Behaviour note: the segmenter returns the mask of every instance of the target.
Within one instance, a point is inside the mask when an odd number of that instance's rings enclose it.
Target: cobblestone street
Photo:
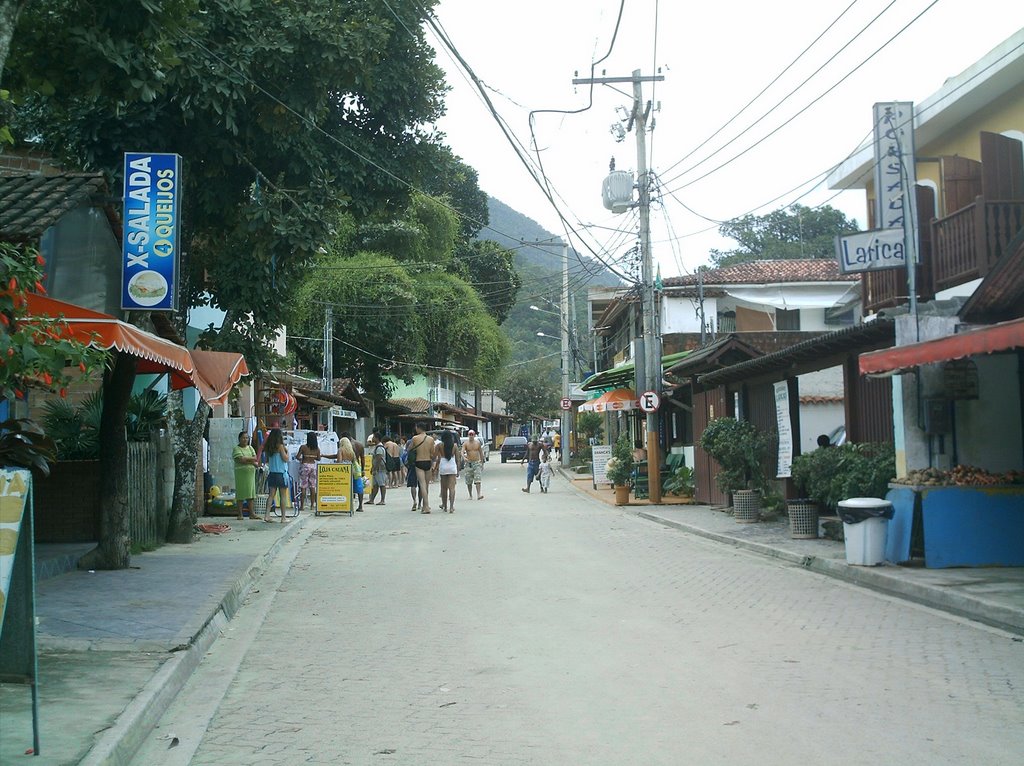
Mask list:
[[[411,514],[407,490],[389,491],[387,506],[369,506],[363,515],[314,519],[275,579],[269,571],[139,754],[134,763],[253,764],[919,764],[1017,764],[1024,749],[1024,643],[1008,634],[700,539],[583,498],[557,478],[548,495],[520,493],[523,467],[491,461],[485,472],[484,501],[468,500],[461,484],[455,515],[440,514],[434,484],[431,515]]]

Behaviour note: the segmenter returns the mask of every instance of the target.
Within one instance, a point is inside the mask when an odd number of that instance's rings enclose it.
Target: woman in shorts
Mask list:
[[[268,456],[268,463],[269,473],[267,483],[269,496],[268,500],[269,506],[265,520],[271,522],[269,508],[274,507],[275,494],[277,498],[277,507],[280,513],[282,523],[285,523],[288,480],[288,464],[290,457],[284,444],[282,431],[278,428],[273,428],[270,433],[262,451]]]

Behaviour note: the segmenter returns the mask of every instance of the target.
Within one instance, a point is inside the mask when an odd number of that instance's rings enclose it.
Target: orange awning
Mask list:
[[[631,410],[639,408],[639,401],[637,395],[632,389],[620,388],[605,393],[595,399],[586,402],[578,408],[583,411],[607,412]]]
[[[912,368],[920,365],[953,360],[975,355],[991,353],[1024,347],[1024,318],[1022,318],[940,338],[863,354],[859,357],[859,367],[861,374],[872,374]]]
[[[248,372],[244,357],[237,353],[190,350],[108,315],[44,296],[28,293],[27,297],[30,314],[59,318],[66,323],[72,337],[92,347],[107,350],[114,349],[138,358],[137,373],[168,373],[172,389],[196,387],[203,399],[212,404],[223,404],[235,383]]]

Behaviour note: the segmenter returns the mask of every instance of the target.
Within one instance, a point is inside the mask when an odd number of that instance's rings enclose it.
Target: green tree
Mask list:
[[[797,204],[787,208],[779,209],[762,216],[746,215],[723,224],[719,230],[722,235],[736,241],[739,246],[732,250],[710,250],[710,257],[715,266],[723,267],[756,260],[776,260],[802,258],[835,258],[834,236],[857,231],[857,224],[840,211],[827,205],[815,209]]]
[[[391,375],[409,381],[414,368],[390,361],[412,360],[417,363],[423,358],[423,342],[418,332],[410,330],[410,324],[400,317],[416,301],[417,284],[402,265],[388,255],[364,251],[349,255],[332,249],[311,268],[296,293],[294,327],[296,336],[315,337],[322,335],[326,308],[330,305],[333,316],[333,354],[336,376],[351,377],[372,396],[387,398],[391,393],[387,376]],[[310,370],[319,370],[322,363],[322,342],[301,340],[291,342],[297,356]]]
[[[514,266],[513,256],[512,252],[491,241],[478,240],[462,241],[457,245],[455,257],[455,271],[474,287],[491,316],[500,324],[506,320],[516,300],[522,281]]]
[[[435,168],[439,139],[430,127],[442,113],[445,86],[420,23],[435,3],[411,0],[330,2],[223,0],[36,0],[21,11],[4,75],[16,108],[10,124],[16,135],[32,138],[71,167],[105,170],[117,189],[125,147],[180,153],[185,162],[183,306],[210,301],[227,312],[223,330],[203,335],[205,346],[242,352],[256,373],[275,364],[270,341],[290,312],[289,299],[321,247],[331,242],[342,210],[366,216],[380,210],[402,210],[410,187]],[[190,538],[196,455],[207,408],[203,405],[192,424],[180,417],[180,397],[172,396],[168,421],[177,457],[173,535]],[[130,360],[116,360],[105,389],[104,418],[123,418],[133,370]],[[123,566],[127,560],[127,540],[121,532],[104,532],[103,555]],[[117,515],[125,505],[120,495],[103,512]]]
[[[508,413],[517,421],[522,422],[530,420],[533,416],[549,416],[558,411],[560,395],[557,385],[554,381],[558,372],[549,364],[535,362],[530,364],[517,365],[509,370],[498,390],[498,395],[506,402]]]

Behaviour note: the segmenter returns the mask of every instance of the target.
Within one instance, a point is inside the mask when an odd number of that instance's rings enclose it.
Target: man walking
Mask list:
[[[389,435],[385,437],[385,446],[387,454],[386,461],[386,467],[389,479],[389,487],[399,487],[402,466],[401,457],[402,448],[396,441],[393,436]]]
[[[522,492],[529,493],[533,481],[539,474],[542,453],[545,457],[549,451],[546,443],[538,441],[538,437],[534,433],[526,449],[526,460],[527,466],[526,487],[522,488]]]
[[[419,503],[422,514],[430,514],[429,499],[429,484],[433,463],[434,439],[426,433],[426,424],[418,421],[415,425],[415,435],[410,439],[408,447],[410,455],[413,458],[419,491]],[[413,510],[417,510],[414,505]]]
[[[348,432],[342,432],[340,435],[341,438],[349,438],[355,454],[355,461],[362,472],[364,469],[364,447],[362,443],[350,436]],[[356,494],[358,501],[358,506],[355,510],[363,513],[364,495],[361,491]]]
[[[473,487],[475,483],[478,501],[483,499],[481,486],[483,465],[483,443],[477,439],[475,431],[469,430],[468,437],[462,446],[464,466],[464,475],[470,500],[473,496]]]
[[[376,496],[380,492],[380,499],[376,504],[385,506],[386,489],[388,485],[388,473],[386,467],[387,451],[379,431],[374,431],[370,439],[371,473],[373,484],[372,490],[368,501],[369,505],[374,505]]]

